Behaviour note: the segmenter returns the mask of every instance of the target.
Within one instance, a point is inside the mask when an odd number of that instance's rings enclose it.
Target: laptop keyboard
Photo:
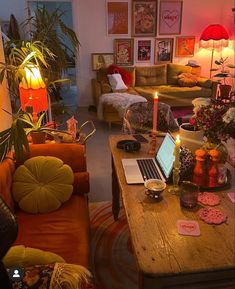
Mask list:
[[[151,159],[137,159],[137,163],[139,167],[139,168],[144,180],[154,178],[161,179],[161,178],[156,168],[156,166],[153,160]]]

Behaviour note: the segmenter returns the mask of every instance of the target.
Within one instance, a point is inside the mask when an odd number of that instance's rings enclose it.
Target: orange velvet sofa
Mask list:
[[[14,245],[23,245],[27,247],[35,248],[55,253],[61,256],[68,263],[81,265],[90,270],[90,227],[87,194],[89,191],[89,175],[86,167],[85,146],[77,144],[54,144],[40,144],[30,145],[30,152],[26,157],[27,159],[36,156],[53,156],[61,159],[63,162],[71,167],[74,173],[74,187],[72,197],[57,210],[53,212],[42,214],[30,214],[23,211],[14,203],[11,193],[12,176],[17,165],[13,162],[12,158],[6,158],[0,165],[0,194],[3,199],[14,212],[17,218],[18,225],[19,229],[17,238]]]

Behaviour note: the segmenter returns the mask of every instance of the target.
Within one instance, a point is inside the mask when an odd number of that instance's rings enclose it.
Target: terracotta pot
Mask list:
[[[44,132],[38,132],[34,131],[36,132],[32,132],[30,133],[32,140],[33,144],[41,144],[45,143],[46,137],[46,133]]]
[[[221,84],[219,88],[220,90],[220,97],[223,97],[228,98],[229,95],[231,90],[231,85]]]
[[[195,131],[193,126],[189,123],[185,123],[181,125],[180,126],[180,130],[179,130],[181,142],[181,145],[187,148],[193,153],[202,146],[203,142],[203,131],[199,130],[197,130]]]

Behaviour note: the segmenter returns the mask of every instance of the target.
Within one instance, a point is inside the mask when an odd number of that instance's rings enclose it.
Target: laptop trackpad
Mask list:
[[[125,164],[124,167],[125,174],[126,180],[128,184],[135,184],[142,183],[144,182],[140,171],[135,160],[134,160],[133,164]]]

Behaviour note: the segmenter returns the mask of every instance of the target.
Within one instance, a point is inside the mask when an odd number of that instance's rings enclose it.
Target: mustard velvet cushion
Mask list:
[[[24,267],[37,265],[41,265],[59,262],[60,263],[65,263],[65,260],[57,254],[28,247],[26,247],[22,245],[19,245],[11,247],[3,259],[4,266],[7,268],[14,266]]]
[[[18,167],[13,177],[13,183],[12,190],[15,201],[18,202],[20,208],[24,211],[30,213],[44,213],[56,210],[72,196],[74,176],[72,169],[67,165],[63,164],[63,161],[55,157],[47,156],[38,156],[26,160],[24,164]]]
[[[197,83],[197,77],[195,75],[188,73],[181,73],[178,77],[178,82],[180,86],[185,87],[192,87],[196,85]]]

